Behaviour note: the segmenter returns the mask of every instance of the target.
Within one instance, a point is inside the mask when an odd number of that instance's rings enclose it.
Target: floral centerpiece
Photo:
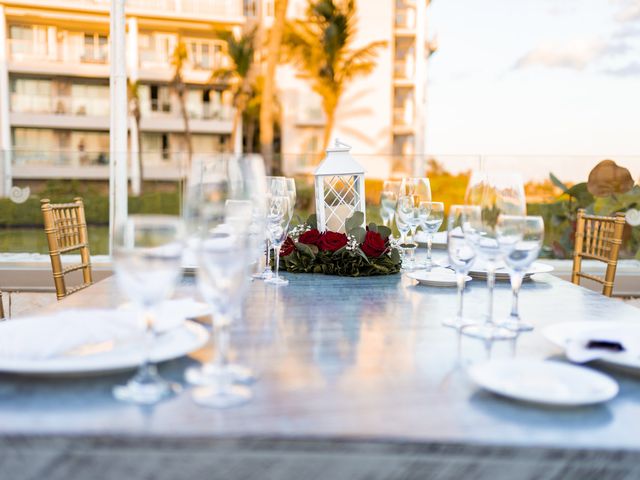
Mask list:
[[[330,275],[348,276],[352,277],[395,274],[399,272],[401,267],[400,251],[396,243],[390,239],[391,231],[388,227],[371,224],[363,229],[364,217],[363,212],[355,212],[345,223],[345,233],[330,231],[320,232],[317,227],[316,215],[311,215],[306,221],[293,228],[280,251],[281,268],[289,272],[298,273],[322,273]]]

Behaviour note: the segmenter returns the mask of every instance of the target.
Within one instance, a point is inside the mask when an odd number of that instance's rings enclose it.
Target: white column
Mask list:
[[[114,232],[120,225],[126,221],[128,211],[127,198],[127,110],[126,60],[125,49],[126,44],[125,25],[124,0],[111,0],[110,29],[110,248],[110,253],[112,251]]]
[[[47,55],[50,60],[56,61],[58,56],[57,34],[57,30],[55,26],[48,26],[47,29],[47,45],[48,47],[47,51]]]
[[[130,150],[130,158],[131,184],[132,194],[138,196],[141,192],[141,185],[142,181],[139,160],[140,162],[140,153],[138,147],[140,133],[134,117],[128,108],[129,112]],[[138,23],[136,17],[130,17],[127,22],[128,24],[128,48],[127,50],[128,54],[127,58],[129,78],[132,85],[138,81],[138,66],[139,62],[138,53]]]
[[[415,24],[416,32],[414,87],[415,109],[414,150],[416,154],[416,161],[414,166],[415,174],[424,173],[425,161],[422,157],[426,154],[425,149],[425,130],[426,126],[425,122],[426,108],[426,88],[427,84],[426,71],[427,54],[426,49],[426,30],[427,10],[428,0],[417,0],[416,5],[416,20]]]
[[[7,35],[6,20],[4,6],[0,4],[0,153],[2,156],[2,178],[0,184],[0,197],[9,197],[12,185],[12,151],[11,138],[9,92],[9,83],[7,59]]]

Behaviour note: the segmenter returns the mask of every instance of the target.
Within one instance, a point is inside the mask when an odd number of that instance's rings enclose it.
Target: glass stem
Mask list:
[[[229,330],[230,318],[220,314],[216,322],[215,320],[216,340],[215,365],[217,366],[217,370],[220,374],[218,380],[220,389],[223,389],[228,387],[230,383],[226,370],[228,363]]]
[[[486,323],[491,325],[493,322],[493,305],[494,295],[495,273],[495,267],[491,261],[487,267],[487,279],[488,293],[489,297],[487,314]]]
[[[154,363],[151,362],[151,353],[155,337],[155,332],[153,326],[153,313],[146,308],[143,313],[144,329],[144,339],[143,356],[139,371],[139,375],[145,377],[152,376],[157,373],[157,369]]]
[[[274,247],[275,261],[275,275],[276,283],[279,279],[279,272],[280,254],[281,246],[279,245]]]
[[[427,265],[430,266],[432,265],[432,246],[433,236],[431,232],[427,233]]]
[[[465,279],[466,275],[462,273],[457,273],[456,277],[458,293],[458,306],[457,317],[460,324],[462,322],[463,314],[463,299],[465,284]]]
[[[266,243],[266,259],[265,270],[271,270],[270,263],[270,253],[271,247],[270,242],[267,238]]]
[[[519,297],[519,292],[522,284],[523,278],[523,274],[520,272],[514,272],[511,276],[511,285],[513,294],[512,297],[511,317],[519,320],[519,309],[518,305]]]

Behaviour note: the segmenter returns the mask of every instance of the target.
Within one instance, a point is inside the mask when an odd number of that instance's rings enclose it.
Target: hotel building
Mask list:
[[[13,174],[15,179],[46,178],[108,178],[109,138],[109,0],[0,0],[0,149],[12,156]],[[268,26],[272,20],[272,0],[126,0],[128,79],[137,82],[141,114],[139,129],[131,117],[129,123],[130,136],[139,135],[146,179],[169,179],[181,174],[180,165],[186,150],[183,119],[177,97],[170,85],[173,75],[171,57],[178,40],[186,43],[188,58],[182,74],[188,87],[186,101],[194,153],[222,152],[230,140],[233,114],[230,95],[222,86],[210,84],[211,71],[229,63],[219,32],[225,30],[239,33],[247,22],[263,22]],[[376,0],[374,8],[362,0],[358,4],[358,34],[355,46],[382,39],[388,43],[380,52],[376,69],[369,76],[357,78],[345,93],[340,106],[334,134],[353,146],[353,152],[373,160],[366,165],[372,174],[384,175],[391,155],[424,154],[426,67],[431,48],[426,37],[426,11],[428,0]],[[281,124],[285,172],[305,171],[309,154],[320,147],[324,122],[319,98],[311,92],[304,78],[289,65],[278,68],[277,84],[283,113]],[[289,16],[303,16],[306,0],[290,0]]]

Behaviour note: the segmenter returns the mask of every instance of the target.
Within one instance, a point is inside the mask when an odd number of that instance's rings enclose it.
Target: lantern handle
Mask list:
[[[335,141],[335,146],[336,148],[345,147],[349,149],[353,148],[352,147],[352,146],[347,144],[343,142],[338,138],[336,136],[334,143]]]

